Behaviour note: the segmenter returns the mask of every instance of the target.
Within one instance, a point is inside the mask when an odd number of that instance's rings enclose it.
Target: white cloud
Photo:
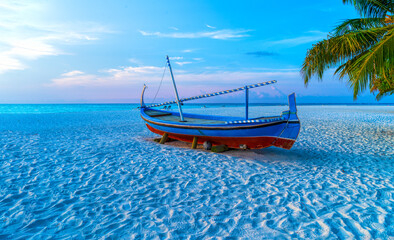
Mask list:
[[[79,44],[97,40],[101,34],[111,32],[104,27],[94,23],[73,23],[63,24],[50,22],[46,21],[44,16],[48,10],[44,2],[35,2],[20,0],[11,1],[9,0],[1,0],[0,7],[0,74],[12,70],[22,70],[28,68],[27,61],[35,60],[45,56],[53,56],[67,54],[58,47],[62,44]]]
[[[184,62],[174,62],[177,64],[181,66],[188,64],[191,64],[193,62],[182,61]]]
[[[240,30],[224,29],[222,30],[211,31],[193,32],[178,32],[168,33],[154,32],[138,31],[144,36],[152,36],[170,38],[184,38],[188,39],[201,38],[207,38],[224,40],[242,38],[251,36],[245,33],[247,33],[251,31],[252,30]]]
[[[216,29],[216,27],[208,25],[207,23],[206,26],[207,27],[212,29]]]
[[[127,76],[134,74],[146,74],[148,75],[155,74],[163,70],[163,68],[152,66],[147,66],[135,67],[129,66],[127,67],[121,67],[117,69],[110,69],[106,71],[109,73],[115,73],[116,78],[117,77],[120,77],[124,75]]]
[[[170,60],[179,60],[183,59],[183,57],[170,57]]]
[[[91,87],[126,86],[147,83],[155,84],[161,81],[163,72],[163,68],[154,66],[142,66],[138,67],[129,66],[123,67],[101,70],[95,74],[87,74],[80,71],[76,70],[62,74],[59,78],[52,79],[50,86],[55,87],[69,87],[78,86]],[[184,84],[190,84],[195,83],[198,79],[198,83],[204,85],[214,85],[220,83],[228,85],[235,84],[255,83],[259,81],[263,82],[274,79],[278,77],[283,78],[290,78],[299,77],[299,71],[280,71],[275,69],[271,69],[264,71],[236,71],[234,72],[217,70],[212,72],[197,73],[181,71],[179,69],[175,71],[176,79]],[[165,77],[169,78],[168,71]]]
[[[300,37],[284,39],[273,41],[272,41],[265,43],[269,46],[270,45],[283,45],[289,47],[291,47],[303,44],[314,42],[321,40],[327,37],[328,33],[327,32],[315,31],[308,31],[309,35],[305,36],[300,36]]]
[[[54,78],[49,86],[56,87],[71,87],[76,86],[93,87],[118,86],[122,86],[129,85],[135,83],[158,81],[161,79],[163,72],[163,68],[153,66],[149,66],[135,67],[130,66],[126,67],[122,67],[110,69],[102,70],[98,71],[103,74],[86,74],[77,70],[73,71],[63,74],[58,78]]]
[[[6,55],[0,55],[0,74],[5,72],[9,70],[20,70],[25,69],[25,67],[18,59],[12,58]]]
[[[64,73],[60,76],[68,77],[70,77],[74,76],[84,74],[84,72],[76,70],[72,71],[66,73]]]
[[[33,6],[33,5],[27,2],[18,0],[12,0],[14,1],[6,0],[2,0],[0,3],[0,9],[2,8],[8,10],[16,11],[18,10],[22,10],[30,7]]]
[[[327,79],[322,83],[315,81],[310,84],[308,88],[305,88],[298,70],[292,71],[289,69],[274,69],[258,70],[246,69],[242,71],[224,71],[219,68],[208,70],[205,72],[198,73],[187,71],[181,71],[177,67],[174,72],[180,97],[187,97],[198,95],[203,91],[207,93],[229,89],[251,84],[273,80],[278,80],[277,84],[266,87],[257,88],[250,92],[253,99],[262,98],[266,100],[272,97],[277,99],[279,97],[285,100],[284,96],[294,92],[299,96],[343,96],[349,94],[345,84],[339,85],[337,81],[332,79]],[[148,90],[146,93],[146,103],[151,102],[158,88],[163,72],[164,67],[146,66],[138,67],[130,66],[126,66],[89,73],[80,74],[72,76],[60,76],[52,80],[50,84],[46,85],[48,92],[55,94],[58,99],[90,99],[97,102],[106,102],[111,101],[122,102],[126,100],[136,102],[138,101],[144,83],[148,84]],[[171,78],[167,69],[158,97],[155,101],[167,101],[174,98]],[[229,101],[238,101],[243,99],[243,93],[237,98],[237,94],[227,95]],[[220,99],[211,99],[212,102],[219,101],[223,101]]]
[[[55,47],[47,43],[45,38],[31,38],[27,39],[21,39],[15,40],[9,43],[10,47],[11,47],[9,51],[6,51],[2,53],[9,56],[18,57],[34,60],[42,56],[46,56],[62,54],[59,50],[55,49]]]
[[[52,84],[48,85],[51,86],[63,87],[82,86],[86,86],[93,87],[99,85],[103,85],[103,82],[94,75],[81,74],[79,75],[71,76],[67,76],[55,79],[52,80]]]

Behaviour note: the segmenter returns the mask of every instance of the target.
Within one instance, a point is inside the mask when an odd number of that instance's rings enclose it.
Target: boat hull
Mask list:
[[[240,146],[245,145],[249,149],[259,149],[266,148],[272,146],[278,147],[286,149],[291,149],[291,148],[295,142],[295,139],[275,137],[271,136],[259,136],[249,137],[245,136],[241,137],[226,137],[210,136],[198,135],[197,140],[198,144],[202,144],[206,141],[212,142],[212,145],[226,145],[230,148],[240,148]],[[165,131],[160,130],[151,125],[147,123],[148,129],[154,133],[161,135],[167,133],[169,138],[175,139],[180,141],[192,143],[193,139],[197,135],[191,135],[176,133]]]
[[[288,149],[292,147],[296,140],[300,131],[300,123],[297,114],[295,99],[295,93],[289,95],[289,111],[283,111],[280,116],[263,117],[251,119],[246,119],[234,117],[230,117],[206,115],[202,115],[183,113],[184,121],[180,120],[180,113],[143,107],[141,109],[141,116],[146,123],[148,129],[154,133],[161,135],[167,134],[170,138],[186,142],[194,142],[197,137],[197,143],[201,144],[208,141],[214,145],[226,145],[230,148],[253,149],[259,149],[273,146]]]

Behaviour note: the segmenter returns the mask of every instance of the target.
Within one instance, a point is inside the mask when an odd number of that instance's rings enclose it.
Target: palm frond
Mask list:
[[[332,67],[338,66],[335,73],[341,79],[348,76],[348,82],[353,89],[354,100],[363,91],[369,86],[371,92],[378,92],[376,97],[379,101],[381,97],[394,94],[394,0],[341,0],[345,3],[353,4],[356,9],[360,14],[362,18],[345,20],[324,40],[317,43],[307,52],[301,71],[306,86],[312,77],[316,75],[318,80],[321,81],[326,70]]]
[[[374,17],[381,18],[385,17],[388,13],[393,13],[393,9],[394,1],[392,0],[343,0],[343,3],[347,4],[351,4],[355,6],[356,10],[360,13],[361,16],[368,17]]]
[[[338,36],[346,34],[351,32],[373,28],[378,28],[387,25],[386,20],[386,18],[357,18],[355,19],[349,19],[344,21],[338,26],[334,29],[333,34],[334,36]]]
[[[384,76],[376,76],[371,83],[371,92],[378,92],[377,96],[376,94],[376,99],[379,100],[384,96],[388,96],[394,94],[394,68],[389,66],[387,63],[387,68],[388,68]]]
[[[331,67],[341,64],[353,58],[361,53],[366,49],[372,47],[387,30],[386,27],[371,30],[369,29],[355,32],[351,32],[342,36],[333,36],[316,44],[308,51],[301,70],[301,73],[304,79],[304,83],[307,85],[311,77],[316,74],[319,80],[322,79],[324,71]]]
[[[339,74],[340,78],[347,76],[349,77],[349,81],[354,91],[354,98],[356,99],[359,94],[367,88],[369,82],[378,76],[381,81],[388,81],[389,87],[394,87],[390,81],[391,77],[392,69],[394,65],[394,26],[391,26],[391,30],[381,38],[382,39],[369,49],[365,50],[364,52],[353,58],[338,68],[335,73]]]

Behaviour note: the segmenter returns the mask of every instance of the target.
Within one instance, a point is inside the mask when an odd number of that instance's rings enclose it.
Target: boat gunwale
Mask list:
[[[149,123],[158,125],[162,126],[178,128],[200,129],[223,130],[234,130],[239,129],[258,128],[271,126],[281,124],[287,123],[292,124],[300,124],[300,121],[288,121],[288,119],[269,122],[267,123],[250,123],[228,124],[225,123],[221,124],[188,124],[176,123],[168,121],[165,121],[152,117],[145,113],[145,109],[141,109],[141,116],[143,120]],[[158,110],[161,112],[168,112],[166,111],[162,111]],[[186,115],[185,113],[185,117],[187,117]],[[146,108],[149,109],[151,108]]]
[[[225,116],[213,115],[209,115],[190,113],[184,113],[185,116],[190,118],[201,119],[210,120],[214,120],[226,122],[235,121],[245,121],[245,118],[241,117]],[[179,112],[171,111],[167,111],[159,109],[156,109],[144,107],[140,107],[144,112],[147,111],[155,111],[163,113],[170,114],[175,116],[179,116]],[[288,110],[284,111],[283,111],[281,115],[269,116],[264,116],[253,118],[249,118],[248,120],[269,119],[282,117],[284,113],[290,111]],[[144,113],[149,117],[157,117],[155,116],[149,116],[151,115]],[[287,115],[289,114],[284,114]]]

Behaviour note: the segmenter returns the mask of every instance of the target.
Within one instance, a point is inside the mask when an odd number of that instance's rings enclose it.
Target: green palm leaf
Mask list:
[[[353,89],[355,99],[363,91],[369,86],[371,91],[378,93],[376,97],[379,101],[381,97],[393,94],[394,88],[394,25],[393,14],[394,0],[343,0],[344,3],[349,3],[353,4],[363,18],[351,19],[346,20],[334,29],[333,33],[328,36],[328,38],[315,44],[307,53],[301,71],[306,86],[311,79],[315,74],[320,82],[326,70],[333,67],[338,66],[335,73],[341,79],[348,77],[349,84]]]
[[[332,67],[347,61],[361,53],[367,48],[371,47],[379,40],[380,36],[386,32],[386,28],[380,28],[373,31],[369,30],[364,30],[356,32],[351,32],[341,36],[333,36],[314,45],[312,49],[309,49],[302,68],[302,74],[307,85],[311,77],[316,73],[320,81],[322,79],[324,71]]]
[[[370,49],[359,56],[356,57],[355,61],[353,61],[343,70],[349,77],[350,81],[354,87],[354,98],[356,98],[359,93],[366,89],[370,80],[376,76],[387,76],[388,72],[392,71],[392,66],[394,66],[394,27],[379,42]],[[384,78],[381,80],[387,81],[387,82],[391,88],[393,84],[388,78]],[[386,67],[391,65],[391,69]],[[345,74],[341,74],[342,76]]]
[[[355,6],[356,10],[360,13],[361,16],[368,17],[374,17],[383,18],[389,13],[393,13],[393,9],[394,1],[392,0],[343,0],[343,3],[347,4],[351,4]]]
[[[378,28],[388,24],[385,23],[386,18],[358,18],[356,19],[350,19],[346,20],[334,29],[333,36],[338,36],[346,34],[352,32],[360,30],[364,30],[372,28]]]

